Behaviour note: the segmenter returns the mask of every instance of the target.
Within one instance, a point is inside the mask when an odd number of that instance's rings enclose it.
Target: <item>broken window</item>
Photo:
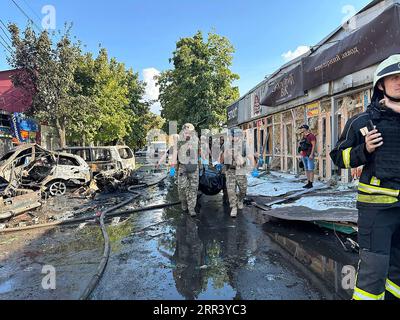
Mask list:
[[[258,130],[256,129],[254,129],[254,153],[255,153],[259,152],[257,151],[258,143]]]
[[[274,154],[277,155],[281,155],[281,138],[280,134],[281,130],[281,126],[279,125],[275,125],[274,128],[274,135],[273,139],[274,143]]]
[[[273,146],[272,137],[273,139],[272,130],[273,132],[272,127],[271,125],[267,130],[268,130],[267,137],[267,146],[266,151],[268,155],[272,155]]]
[[[271,164],[271,169],[276,171],[280,171],[281,169],[281,161],[280,157],[274,157]]]
[[[260,153],[263,153],[265,148],[264,146],[265,140],[265,132],[266,131],[262,130],[260,132]],[[263,157],[263,154],[262,155]]]
[[[286,156],[292,156],[293,154],[293,134],[292,125],[287,125],[285,126],[286,130],[286,134],[287,152]]]
[[[18,156],[15,161],[15,167],[19,167],[22,166],[29,164],[32,158],[32,149],[30,148],[21,152]]]
[[[293,172],[293,158],[288,158],[287,161],[287,166],[288,172]]]
[[[64,156],[60,156],[58,162],[59,165],[66,166],[80,166],[79,162],[74,158]]]
[[[3,156],[0,160],[0,164],[1,164],[10,158],[10,157],[16,152],[12,151],[10,152],[9,152]]]
[[[324,101],[322,102],[321,103],[321,113],[326,113],[330,112],[331,108],[331,101]]]
[[[112,159],[111,153],[110,150],[106,149],[94,149],[94,161],[111,161]]]
[[[91,153],[89,148],[87,149],[81,149],[71,150],[67,152],[81,157],[84,161],[89,162],[93,161],[92,160],[92,158]]]
[[[122,149],[118,149],[119,154],[122,159],[129,159],[133,158],[133,154],[131,150],[128,148],[124,148]]]
[[[348,112],[348,119],[352,118],[353,117],[358,114],[362,113],[364,110],[364,98],[362,93],[361,92],[345,97],[343,101],[344,107],[347,108]]]
[[[322,148],[323,148],[322,152],[322,156],[326,156],[327,152],[327,143],[326,145],[327,137],[327,121],[326,117],[323,117],[322,120]]]
[[[43,157],[47,157],[49,156],[49,152],[37,146],[34,147],[35,153],[35,159],[39,159]]]

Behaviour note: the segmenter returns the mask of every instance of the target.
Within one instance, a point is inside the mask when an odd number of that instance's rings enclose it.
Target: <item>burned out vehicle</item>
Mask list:
[[[132,150],[127,146],[106,146],[104,147],[68,147],[63,149],[57,150],[60,151],[79,156],[79,157],[83,158],[90,167],[94,175],[104,171],[121,170],[135,170],[136,165],[135,156]]]
[[[47,191],[53,196],[63,196],[67,191],[68,187],[72,187],[86,185],[91,181],[92,175],[89,167],[83,159],[78,156],[62,153],[57,153],[46,150],[35,144],[27,144],[16,147],[0,159],[0,177],[10,183],[9,188],[14,186],[14,188],[22,187],[28,189],[33,189],[39,186],[43,190]]]

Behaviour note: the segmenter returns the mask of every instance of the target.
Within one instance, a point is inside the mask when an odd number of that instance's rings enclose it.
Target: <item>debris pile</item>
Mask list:
[[[100,173],[94,177],[97,187],[101,192],[113,193],[119,191],[126,190],[128,186],[137,185],[142,177],[138,177],[132,170],[126,169],[122,169],[118,170],[114,170],[106,171]]]

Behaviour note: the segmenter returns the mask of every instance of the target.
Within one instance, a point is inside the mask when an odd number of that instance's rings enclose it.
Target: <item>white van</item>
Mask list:
[[[59,151],[61,151],[80,156],[85,160],[90,167],[94,175],[103,171],[122,169],[135,170],[136,166],[136,162],[134,154],[131,149],[127,146],[106,146],[102,147],[67,147]]]

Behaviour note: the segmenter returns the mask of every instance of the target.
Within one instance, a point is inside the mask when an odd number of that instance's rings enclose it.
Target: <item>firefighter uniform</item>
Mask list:
[[[384,92],[377,87],[380,81],[387,76],[400,73],[400,55],[395,55],[384,61],[377,69],[374,81],[374,93],[371,104],[365,112],[358,115],[349,120],[337,145],[331,153],[331,157],[336,165],[342,169],[356,168],[360,166],[364,166],[358,189],[357,207],[359,211],[359,218],[358,222],[359,230],[360,260],[358,268],[357,279],[353,297],[354,300],[371,300],[400,299],[400,204],[399,200],[400,188],[400,114],[393,111],[383,104]],[[384,144],[371,154],[366,149],[365,135],[375,127],[382,135]]]

